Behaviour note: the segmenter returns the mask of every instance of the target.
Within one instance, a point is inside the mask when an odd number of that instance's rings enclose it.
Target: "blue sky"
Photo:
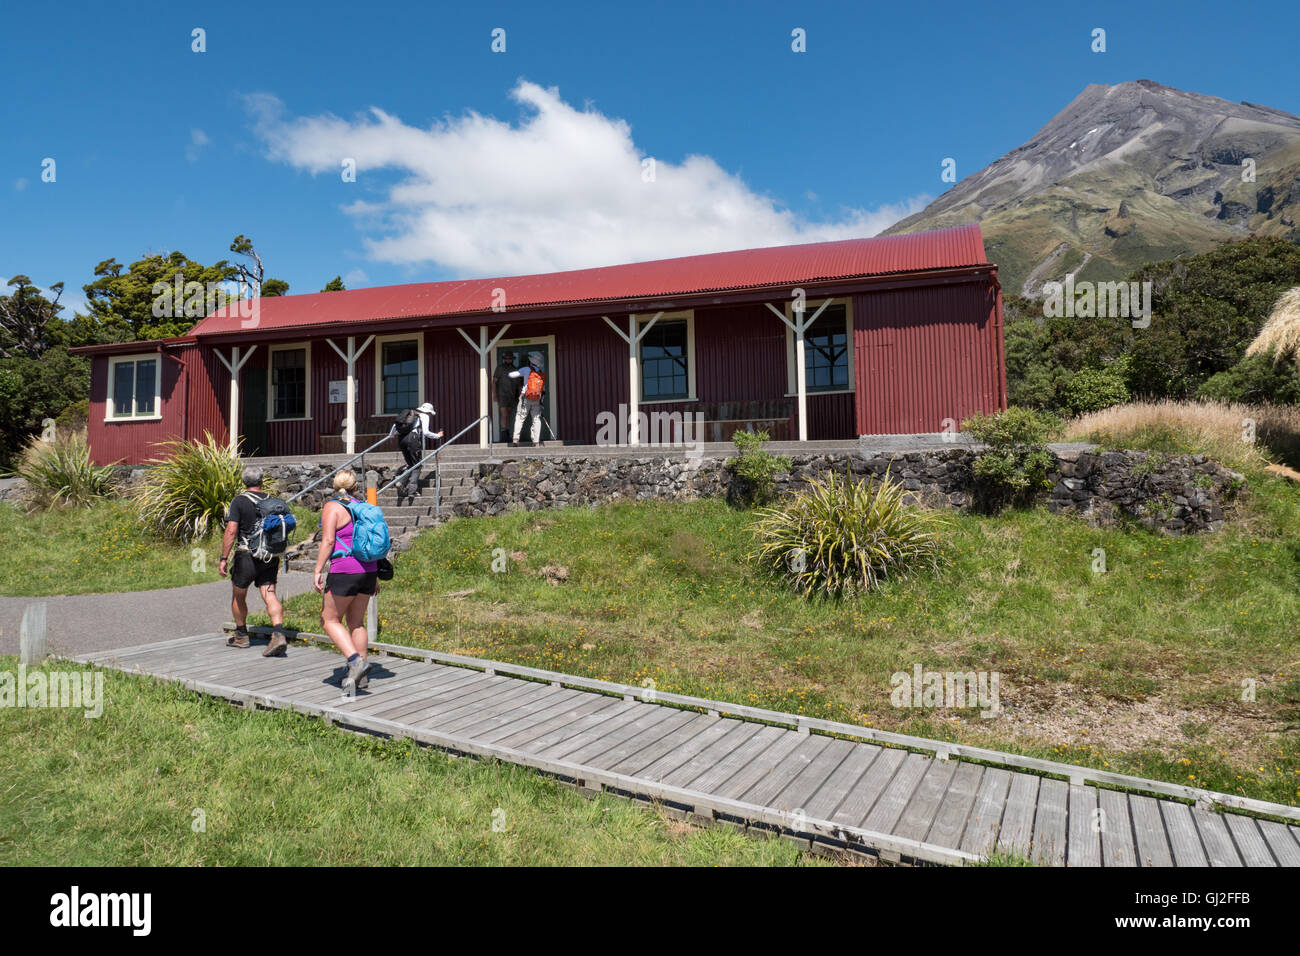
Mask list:
[[[314,292],[338,273],[353,287],[597,265],[714,250],[871,234],[950,187],[940,179],[942,159],[954,157],[960,179],[1024,142],[1087,85],[1147,78],[1192,91],[1300,112],[1300,75],[1277,61],[1275,40],[1298,35],[1295,4],[1088,3],[1086,11],[1039,4],[693,3],[617,4],[370,4],[317,2],[243,6],[179,3],[10,5],[0,30],[0,274],[26,273],[42,288],[62,279],[74,307],[97,262],[177,249],[205,263],[225,257],[236,233],[251,235],[271,274],[289,281],[293,292]],[[1105,54],[1089,50],[1094,27],[1107,30]],[[791,51],[794,28],[806,30],[807,53]],[[192,52],[192,29],[206,30],[206,53]],[[492,53],[492,29],[505,29],[506,52]],[[341,179],[344,158],[357,160],[356,182]],[[42,160],[55,159],[56,182],[42,182]],[[655,158],[655,178],[647,183],[644,158]]]

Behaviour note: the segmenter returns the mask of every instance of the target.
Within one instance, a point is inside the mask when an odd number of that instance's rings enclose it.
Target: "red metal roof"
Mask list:
[[[904,235],[761,248],[538,275],[422,283],[261,299],[256,328],[260,331],[305,326],[357,323],[489,312],[497,289],[504,289],[507,311],[590,302],[627,300],[792,285],[801,283],[983,265],[988,265],[978,224]],[[199,323],[189,334],[196,337],[249,330],[248,320],[222,308]]]

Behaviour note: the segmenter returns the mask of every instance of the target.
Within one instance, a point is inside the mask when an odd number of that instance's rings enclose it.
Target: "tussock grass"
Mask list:
[[[15,473],[29,484],[32,505],[37,511],[60,507],[87,507],[112,494],[114,490],[111,466],[96,467],[91,461],[86,432],[58,433],[53,440],[45,441],[38,435],[30,439],[20,454]]]
[[[152,680],[105,672],[104,716],[87,721],[80,710],[0,708],[0,776],[6,787],[0,806],[0,866],[275,865],[820,865],[783,840],[757,840],[723,828],[695,828],[609,795],[589,800],[526,768],[449,756],[405,742],[350,735],[294,712],[246,712]],[[16,668],[16,657],[0,658],[0,670]],[[196,811],[203,811],[203,828],[195,832]]]
[[[1279,298],[1264,325],[1246,350],[1246,356],[1271,355],[1277,361],[1289,360],[1300,362],[1300,285],[1286,291]]]
[[[1201,453],[1239,470],[1261,468],[1274,458],[1290,463],[1300,462],[1300,407],[1166,400],[1158,402],[1139,402],[1122,405],[1083,415],[1067,423],[1066,432],[1070,440],[1092,441],[1109,448],[1134,448],[1174,454]]]

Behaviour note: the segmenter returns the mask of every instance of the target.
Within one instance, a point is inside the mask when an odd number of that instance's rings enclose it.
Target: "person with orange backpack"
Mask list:
[[[541,446],[542,409],[541,404],[546,384],[546,375],[543,368],[544,358],[540,352],[533,351],[528,353],[528,365],[524,368],[509,372],[507,377],[524,379],[524,386],[520,392],[512,438],[509,447],[518,447],[523,425],[528,416],[532,415],[531,436],[532,446]]]

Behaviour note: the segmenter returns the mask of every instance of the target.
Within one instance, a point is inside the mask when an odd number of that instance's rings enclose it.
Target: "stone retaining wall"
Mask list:
[[[1074,512],[1104,526],[1126,519],[1169,533],[1215,531],[1222,527],[1225,509],[1244,482],[1244,477],[1200,455],[1168,456],[1137,451],[1102,451],[1087,445],[1050,446],[1056,461],[1052,489],[1043,496],[1052,512]],[[727,496],[733,479],[723,460],[712,458],[626,458],[558,458],[487,461],[476,466],[469,496],[454,506],[459,516],[493,515],[509,510],[532,510],[624,500],[683,500]],[[958,448],[885,455],[793,455],[789,470],[776,476],[776,492],[783,495],[832,470],[856,478],[892,474],[919,502],[965,510],[980,505],[980,493],[971,468],[979,450]]]

